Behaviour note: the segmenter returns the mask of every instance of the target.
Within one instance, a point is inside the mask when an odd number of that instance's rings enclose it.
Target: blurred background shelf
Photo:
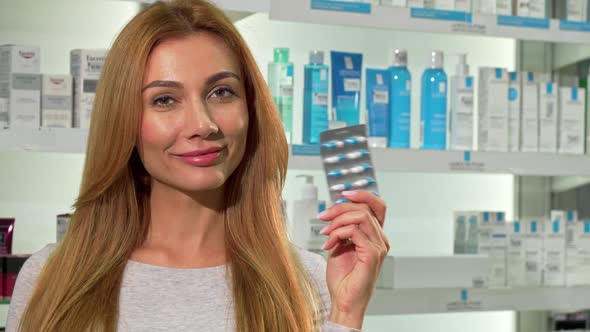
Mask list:
[[[368,315],[387,315],[462,312],[487,311],[542,311],[556,310],[573,311],[590,308],[590,287],[579,287],[567,288],[528,288],[506,289],[411,289],[397,290],[377,289],[368,308]]]

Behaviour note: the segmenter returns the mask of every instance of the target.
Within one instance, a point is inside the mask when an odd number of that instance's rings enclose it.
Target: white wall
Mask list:
[[[263,72],[272,56],[272,48],[276,46],[290,47],[296,67],[295,119],[301,119],[303,63],[307,63],[307,52],[312,49],[325,49],[327,61],[331,50],[362,52],[365,56],[364,63],[370,66],[386,67],[389,47],[400,47],[409,49],[409,67],[413,74],[413,110],[412,145],[417,146],[419,80],[431,49],[441,49],[447,53],[468,52],[473,74],[479,65],[504,66],[514,70],[515,44],[512,40],[401,32],[278,22],[270,21],[266,15],[257,14],[238,22],[238,27],[251,47]],[[513,177],[498,175],[435,175],[378,173],[378,180],[382,196],[388,201],[389,211],[385,229],[392,242],[391,254],[414,254],[451,253],[452,233],[451,213],[456,210],[473,209],[506,210],[509,218],[513,212]],[[108,47],[115,35],[137,9],[137,5],[123,1],[75,0],[43,1],[21,0],[0,3],[0,43],[20,43],[41,45],[42,49],[42,71],[48,73],[67,73],[69,69],[69,50],[75,48],[99,48]],[[55,214],[68,212],[77,194],[84,159],[82,155],[16,153],[0,153],[0,215],[16,217],[14,251],[20,253],[33,252],[55,239]],[[385,316],[367,318],[365,331],[404,331],[509,332],[514,331],[514,313],[475,313],[469,314]],[[298,197],[300,182],[293,177],[303,171],[291,171],[284,192],[290,204]],[[314,171],[322,196],[327,199],[327,191],[322,172]],[[456,59],[447,55],[446,72],[453,72]],[[295,122],[295,142],[300,141],[301,120]]]

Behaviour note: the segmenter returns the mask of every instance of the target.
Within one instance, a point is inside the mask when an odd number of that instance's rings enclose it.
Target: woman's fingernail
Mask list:
[[[317,215],[317,216],[318,219],[322,219],[324,217],[328,214],[328,211],[326,210],[321,212]]]
[[[348,203],[351,201],[345,198],[341,198],[339,199],[335,202],[335,204]]]
[[[326,226],[320,230],[320,234],[324,234],[324,236],[326,232],[329,227],[330,226]]]
[[[346,196],[350,197],[355,195],[358,193],[355,191],[344,191],[340,193],[344,196]]]
[[[322,249],[325,250],[326,250],[327,246],[327,242],[323,244]]]

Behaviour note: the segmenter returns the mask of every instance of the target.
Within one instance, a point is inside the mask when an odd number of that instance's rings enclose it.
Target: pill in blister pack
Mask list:
[[[377,193],[377,185],[375,180],[374,169],[369,151],[365,125],[360,125],[327,131],[322,133],[320,138],[321,144],[321,153],[323,160],[324,169],[326,173],[331,200],[336,204],[349,202],[350,201],[342,196],[342,191],[351,190],[366,190]]]
[[[367,138],[363,136],[353,136],[355,137],[350,137],[343,140],[335,140],[323,143],[322,146],[323,148],[330,149],[342,148],[345,144],[349,145],[353,145],[367,142]]]
[[[361,158],[369,155],[369,152],[366,150],[361,150],[357,151],[352,151],[345,154],[339,154],[330,156],[324,159],[324,163],[327,163],[332,164],[342,162],[348,160],[353,160]]]

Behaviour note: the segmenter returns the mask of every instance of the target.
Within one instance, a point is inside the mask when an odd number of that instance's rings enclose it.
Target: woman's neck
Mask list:
[[[162,266],[186,268],[207,267],[221,265],[226,263],[223,211],[224,203],[223,188],[192,194],[188,194],[153,180],[150,201],[150,225],[147,238],[143,246],[132,255],[132,259],[145,263]]]

